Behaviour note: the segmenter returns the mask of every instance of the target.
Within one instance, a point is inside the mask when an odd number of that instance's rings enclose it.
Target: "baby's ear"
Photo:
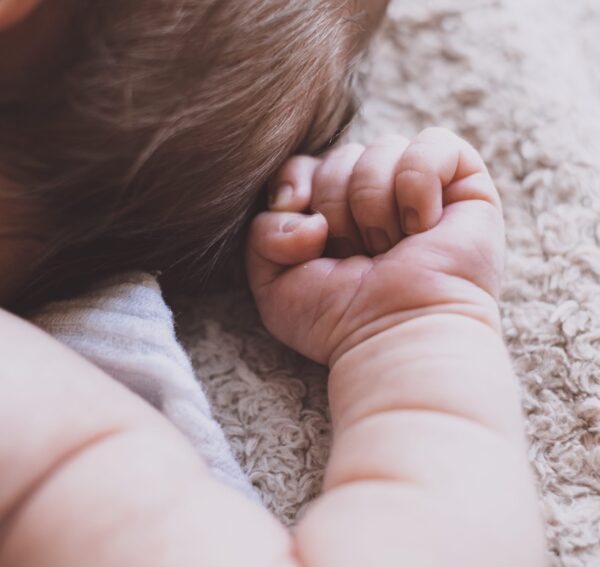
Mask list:
[[[45,0],[0,0],[0,32],[5,31],[23,20]]]

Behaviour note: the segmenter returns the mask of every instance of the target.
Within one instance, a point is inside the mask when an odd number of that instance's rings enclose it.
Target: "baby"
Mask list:
[[[501,208],[497,192],[478,153],[463,140],[442,129],[428,129],[411,142],[400,136],[388,137],[366,148],[355,144],[339,147],[318,158],[301,155],[287,160],[275,176],[268,210],[253,219],[247,242],[247,274],[265,325],[276,337],[308,357],[329,366],[334,442],[321,495],[290,534],[263,509],[215,480],[182,436],[150,407],[95,368],[25,322],[0,311],[0,429],[0,566],[234,566],[311,567],[352,566],[536,567],[544,565],[544,543],[532,477],[527,462],[517,383],[501,338],[497,302],[504,244]],[[30,207],[24,199],[0,211],[3,227],[17,215],[19,227],[43,218],[42,199]],[[4,265],[13,264],[14,281],[23,281],[22,254],[37,255],[36,245],[19,249],[19,241],[3,243]],[[0,28],[13,26],[36,1],[0,0]],[[185,161],[168,163],[172,174],[193,164]],[[148,5],[188,5],[171,0],[147,1]],[[20,193],[19,174],[4,185]],[[248,3],[268,11],[273,2]],[[221,22],[217,9],[203,16]],[[70,1],[55,0],[56,7],[70,7]],[[143,169],[154,160],[151,146]]]

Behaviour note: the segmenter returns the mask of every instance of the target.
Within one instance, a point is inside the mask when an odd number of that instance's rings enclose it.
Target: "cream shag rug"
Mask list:
[[[441,125],[456,130],[480,148],[491,169],[504,200],[508,237],[508,256],[502,307],[507,341],[522,384],[527,427],[531,440],[531,461],[538,476],[554,564],[571,567],[600,566],[600,41],[600,3],[596,0],[397,0],[392,6],[371,60],[362,119],[351,136],[366,143],[384,132],[397,131],[412,135],[428,125]],[[277,345],[261,327],[247,294],[215,294],[177,307],[180,334],[238,458],[270,509],[289,525],[318,492],[329,444],[325,371]]]

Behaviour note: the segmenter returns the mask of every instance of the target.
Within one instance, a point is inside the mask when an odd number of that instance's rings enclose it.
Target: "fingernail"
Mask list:
[[[279,186],[275,192],[271,195],[270,202],[270,208],[284,209],[289,206],[293,199],[294,193],[294,189],[292,185],[288,183],[286,183]]]
[[[403,221],[403,226],[404,232],[408,235],[414,234],[420,231],[420,222],[419,215],[416,210],[410,207],[404,208]]]
[[[329,240],[328,246],[328,255],[341,259],[350,257],[356,254],[356,250],[354,245],[352,241],[348,238],[342,237],[334,237]]]
[[[285,233],[289,233],[293,232],[302,225],[306,228],[316,225],[319,225],[322,221],[323,217],[319,214],[314,214],[310,216],[306,215],[298,216],[287,221],[281,226],[281,231]]]
[[[381,229],[377,228],[368,228],[366,232],[367,245],[368,245],[370,251],[376,255],[386,253],[391,247],[391,242],[386,232]]]
[[[302,223],[304,219],[294,219],[288,221],[283,224],[281,228],[282,232],[286,233],[290,233],[295,231]]]

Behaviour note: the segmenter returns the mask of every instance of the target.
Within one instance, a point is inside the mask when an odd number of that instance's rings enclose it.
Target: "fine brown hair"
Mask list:
[[[178,270],[183,275],[203,275],[236,237],[266,184],[285,159],[295,152],[316,153],[329,146],[354,113],[353,77],[369,22],[352,0],[106,0],[82,2],[70,51],[71,55],[59,76],[14,101],[0,104],[0,164],[24,189],[18,196],[34,202],[45,217],[36,236],[44,241],[47,252],[26,295],[64,283],[69,277],[89,278],[123,269]]]

